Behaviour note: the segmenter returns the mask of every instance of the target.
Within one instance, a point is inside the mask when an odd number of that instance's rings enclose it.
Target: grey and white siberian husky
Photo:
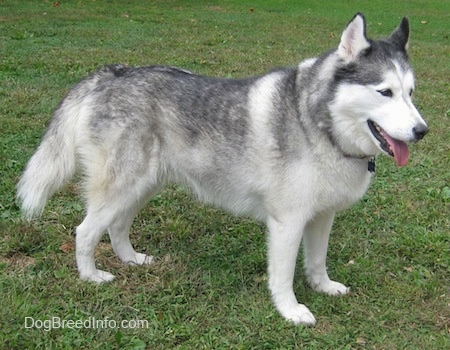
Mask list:
[[[39,147],[30,160],[18,185],[18,199],[27,218],[40,214],[50,196],[71,178],[77,168],[82,170],[87,215],[76,231],[76,260],[81,279],[101,283],[115,278],[111,273],[97,269],[94,260],[94,250],[104,232],[108,231],[114,251],[125,264],[152,264],[153,256],[135,252],[129,240],[129,229],[138,210],[167,183],[181,183],[192,189],[200,199],[239,214],[250,215],[265,222],[268,228],[268,264],[269,286],[275,306],[284,318],[298,324],[314,325],[316,321],[309,309],[297,301],[293,287],[294,273],[299,246],[303,240],[305,273],[312,289],[332,295],[343,295],[349,290],[346,286],[329,278],[326,267],[326,255],[331,226],[336,212],[347,208],[363,196],[369,185],[376,155],[382,153],[393,158],[398,166],[406,165],[409,155],[407,143],[421,140],[429,129],[410,99],[414,89],[414,76],[407,57],[409,25],[406,17],[388,38],[381,40],[367,39],[365,17],[357,13],[344,30],[338,47],[315,58],[305,60],[296,67],[275,70],[265,75],[243,79],[222,79],[201,76],[181,69],[165,66],[133,67],[118,65],[107,66],[84,79],[71,90],[57,108]]]

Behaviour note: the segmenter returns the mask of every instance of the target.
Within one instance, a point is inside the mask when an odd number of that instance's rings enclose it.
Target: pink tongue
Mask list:
[[[392,148],[394,154],[394,158],[397,165],[398,166],[403,166],[407,164],[409,156],[409,150],[407,145],[405,142],[394,139],[387,134],[388,133],[383,133],[383,136]]]

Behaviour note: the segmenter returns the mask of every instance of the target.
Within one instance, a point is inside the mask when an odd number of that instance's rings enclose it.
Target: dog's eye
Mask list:
[[[412,96],[414,92],[414,91],[412,88],[409,92],[409,96],[412,97]]]
[[[392,97],[393,95],[393,93],[391,89],[384,89],[382,90],[378,90],[379,93],[383,96],[388,97]]]

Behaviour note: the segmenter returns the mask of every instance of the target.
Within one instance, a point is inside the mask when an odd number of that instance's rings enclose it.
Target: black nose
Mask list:
[[[419,125],[413,128],[413,130],[415,137],[417,141],[422,139],[428,132],[429,130],[427,126],[428,125],[423,124],[419,124]]]

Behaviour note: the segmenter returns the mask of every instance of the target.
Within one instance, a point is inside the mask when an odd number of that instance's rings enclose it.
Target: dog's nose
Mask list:
[[[413,128],[413,132],[415,137],[417,141],[422,139],[428,132],[429,130],[426,124],[419,124]]]

